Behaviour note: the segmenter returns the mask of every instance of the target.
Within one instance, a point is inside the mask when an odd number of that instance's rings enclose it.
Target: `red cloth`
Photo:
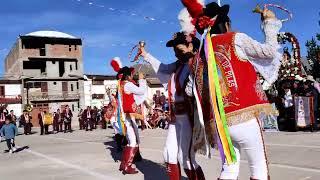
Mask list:
[[[226,113],[230,113],[236,111],[259,104],[263,104],[268,103],[268,99],[263,90],[256,72],[254,68],[248,60],[244,60],[239,58],[236,53],[235,44],[234,40],[236,33],[232,32],[220,35],[212,37],[212,42],[215,53],[220,78],[220,84]]]
[[[134,98],[134,94],[130,93],[131,94],[126,94],[124,90],[124,87],[127,82],[128,81],[122,81],[121,83],[121,87],[122,101],[123,109],[124,113],[135,113],[136,111],[136,107],[137,109]]]

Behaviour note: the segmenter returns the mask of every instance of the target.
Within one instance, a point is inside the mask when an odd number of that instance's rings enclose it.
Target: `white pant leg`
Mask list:
[[[234,142],[233,141],[234,148],[236,155],[237,161],[233,164],[228,165],[226,162],[222,165],[222,170],[220,175],[220,179],[223,179],[234,180],[238,179],[239,172],[240,166],[240,148],[238,144]]]
[[[110,122],[114,130],[115,135],[116,134],[119,134],[120,133],[120,129],[117,120],[116,122],[116,118],[114,115],[112,118],[111,116]]]
[[[173,164],[177,164],[178,162],[178,145],[176,131],[176,127],[175,123],[170,123],[168,128],[168,132],[165,145],[164,151],[163,153],[165,162],[168,163]]]
[[[135,134],[136,138],[136,142],[138,146],[140,143],[139,131],[138,126],[135,119],[132,119],[132,124]]]
[[[268,171],[267,162],[264,145],[262,137],[261,129],[257,119],[253,119],[249,121],[229,128],[231,138],[234,144],[236,152],[239,147],[244,150],[247,156],[250,170],[252,178],[262,180],[268,180]],[[224,164],[221,175],[225,175],[224,171],[225,172],[230,172],[228,177],[219,177],[222,179],[235,179],[239,176],[240,156],[237,159],[237,163],[228,166]]]
[[[126,118],[125,122],[126,130],[126,135],[128,142],[128,146],[132,147],[136,147],[137,143],[137,141],[135,131],[130,118]]]
[[[194,150],[192,146],[192,128],[189,119],[190,118],[186,115],[178,115],[176,118],[176,128],[178,145],[179,149],[178,153],[179,161],[182,162],[184,169],[189,169],[189,170],[193,169],[197,169],[199,165],[196,163]]]

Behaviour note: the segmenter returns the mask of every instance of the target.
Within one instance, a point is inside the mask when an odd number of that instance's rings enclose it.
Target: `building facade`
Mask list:
[[[36,127],[38,125],[37,118],[38,110],[41,108],[52,113],[58,109],[63,109],[65,105],[69,105],[74,113],[74,117],[76,116],[80,108],[84,106],[84,92],[83,69],[82,46],[82,40],[78,38],[65,33],[54,31],[39,31],[20,36],[7,56],[5,60],[5,72],[6,76],[15,77],[21,80],[22,84],[21,93],[23,105],[30,104],[34,107],[32,113],[33,119],[33,123]]]
[[[84,78],[85,80],[84,85],[85,105],[88,106],[94,107],[95,106],[99,108],[108,104],[109,102],[109,98],[107,94],[107,90],[110,89],[111,93],[115,94],[117,90],[117,83],[116,76],[112,75],[85,75]],[[158,79],[153,77],[147,77],[148,88],[146,94],[147,92],[147,100],[148,102],[152,102],[153,96],[157,91],[164,92],[165,94],[165,89]]]
[[[21,115],[23,106],[22,105],[22,98],[21,94],[22,88],[21,81],[19,80],[6,80],[2,79],[1,81],[0,79],[0,106],[6,106],[8,111],[13,110],[16,115],[19,116]]]

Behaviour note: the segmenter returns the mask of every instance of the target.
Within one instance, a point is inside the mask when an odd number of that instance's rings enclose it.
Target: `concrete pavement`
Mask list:
[[[104,130],[98,130],[91,132],[77,131],[65,134],[63,133],[41,136],[37,133],[29,136],[20,135],[16,139],[17,146],[21,147],[21,151],[14,154],[0,153],[0,180],[96,180],[100,179],[111,180],[115,179],[126,180],[132,179],[139,180],[167,180],[162,155],[162,151],[166,136],[166,131],[158,129],[154,130],[146,130],[141,132],[143,162],[137,163],[137,167],[140,172],[135,175],[122,175],[118,170],[121,155],[114,150],[115,145],[112,139],[113,133],[112,129]],[[265,137],[270,165],[271,177],[272,180],[320,180],[320,133],[299,132],[293,133],[285,133],[266,133]],[[197,158],[205,173],[207,179],[215,180],[218,176],[221,167],[219,154],[215,151],[212,159],[208,159],[200,155]],[[249,179],[249,170],[245,155],[242,155],[240,180],[244,180]],[[6,149],[6,145],[4,141],[0,145],[1,151]]]

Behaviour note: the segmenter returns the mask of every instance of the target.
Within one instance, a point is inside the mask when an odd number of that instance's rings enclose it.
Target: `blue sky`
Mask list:
[[[165,47],[165,42],[171,38],[172,34],[180,29],[177,19],[177,15],[182,8],[180,0],[127,0],[123,1],[117,0],[5,0],[1,0],[0,13],[0,32],[1,36],[0,47],[0,74],[4,72],[3,63],[4,59],[7,54],[19,35],[41,30],[55,30],[65,32],[83,39],[84,72],[92,74],[113,74],[108,62],[113,56],[120,56],[124,64],[131,65],[128,59],[129,52],[133,45],[140,40],[145,40],[149,51],[164,62],[171,62],[175,60],[171,49]],[[231,4],[230,15],[232,22],[233,30],[244,32],[256,39],[262,42],[263,38],[260,28],[259,16],[250,12],[257,3],[273,3],[285,6],[293,12],[294,19],[284,24],[282,31],[292,32],[299,39],[302,50],[302,56],[306,56],[305,42],[320,31],[320,27],[318,24],[320,8],[320,0],[272,0],[268,1],[254,0],[221,0],[223,4]],[[287,15],[277,10],[281,18]],[[148,19],[144,18],[147,15]]]

